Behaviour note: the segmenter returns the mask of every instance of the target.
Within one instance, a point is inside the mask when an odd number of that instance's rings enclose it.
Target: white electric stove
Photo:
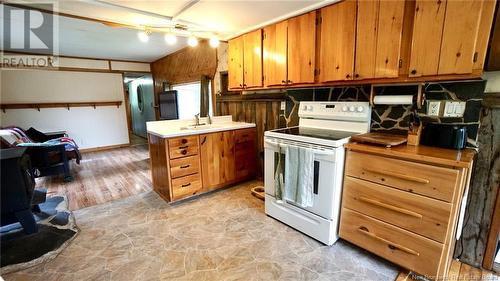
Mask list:
[[[343,145],[349,141],[351,135],[369,132],[371,116],[371,109],[368,102],[301,102],[299,108],[299,126],[264,132],[265,161],[265,210],[266,214],[279,220],[327,245],[332,245],[338,238],[338,227],[345,153]],[[274,179],[279,157],[286,159],[286,146],[305,147],[314,151],[314,172],[313,205],[309,207],[301,207],[287,200],[275,200]]]

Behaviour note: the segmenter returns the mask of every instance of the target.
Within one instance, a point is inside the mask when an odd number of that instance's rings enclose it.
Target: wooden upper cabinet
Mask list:
[[[449,0],[446,5],[446,12],[440,54],[438,75],[448,74],[461,74],[472,73],[474,59],[475,47],[483,1],[463,1]]]
[[[403,28],[403,20],[405,8],[405,1],[401,1],[381,0],[379,3],[378,24],[376,56],[374,78],[391,78],[399,76],[399,72],[401,44]]]
[[[375,77],[375,66],[377,46],[378,17],[379,11],[379,1],[369,1],[359,0],[357,8],[356,52],[355,65],[355,79],[366,79]]]
[[[495,12],[495,8],[497,1],[483,1],[483,5],[481,13],[480,20],[476,42],[475,60],[473,70],[483,70],[485,63],[486,53],[487,51],[489,38]]]
[[[347,0],[321,9],[321,23],[320,58],[320,82],[325,82],[341,80],[349,80],[353,78],[355,45],[356,19],[356,1],[352,0]]]
[[[288,20],[288,31],[287,44],[288,48],[287,53],[287,58],[288,62],[287,69],[288,77],[287,82],[291,84],[314,83],[315,73],[316,33],[316,11],[314,11]]]
[[[265,86],[274,86],[286,84],[287,78],[287,30],[288,22],[284,21],[279,23],[268,26],[264,28],[263,43],[263,54],[264,82]]]
[[[446,0],[416,0],[411,53],[409,68],[409,76],[414,77],[430,75],[436,75],[438,72],[439,61],[446,5]]]
[[[243,51],[244,53],[243,44],[243,37],[237,37],[237,38],[229,40],[228,45],[228,87],[231,89],[239,89],[243,88],[243,81],[244,77],[243,70]]]
[[[244,50],[243,54],[244,58],[243,62],[244,75],[243,84],[244,88],[262,87],[262,30],[260,29],[243,35],[243,40]]]

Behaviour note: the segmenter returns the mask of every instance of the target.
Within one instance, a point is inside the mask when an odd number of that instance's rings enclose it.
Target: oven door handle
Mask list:
[[[296,145],[290,144],[285,144],[277,142],[276,142],[266,139],[265,142],[266,143],[273,146],[280,146],[281,148],[285,148],[289,146],[294,147],[302,147],[306,148],[308,147]],[[335,154],[336,153],[332,150],[322,150],[311,148],[310,148],[313,152],[314,154],[319,155],[325,155],[330,156]]]

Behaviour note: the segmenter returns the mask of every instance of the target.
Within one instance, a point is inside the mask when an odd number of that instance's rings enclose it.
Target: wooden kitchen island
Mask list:
[[[202,125],[198,127],[188,127],[179,120],[148,122],[148,136],[153,188],[166,202],[171,202],[197,195],[251,179],[255,176],[256,152],[256,133],[255,124],[238,122],[232,122],[230,116],[224,118],[215,117],[214,121],[218,120],[222,122],[209,125]]]

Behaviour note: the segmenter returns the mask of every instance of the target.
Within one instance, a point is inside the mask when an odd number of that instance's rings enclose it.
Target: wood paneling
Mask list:
[[[288,47],[287,52],[288,63],[287,67],[288,79],[288,83],[291,84],[314,83],[315,60],[316,46],[316,10],[303,15],[289,19],[288,22],[288,34],[287,43]]]
[[[356,1],[352,0],[347,0],[340,3],[326,7],[321,9],[321,28],[320,63],[320,82],[324,82],[340,80],[353,80],[356,24]]]
[[[358,1],[357,12],[356,48],[355,71],[355,79],[375,78],[375,63],[377,48],[377,39],[378,23],[379,5],[380,1]]]
[[[439,60],[446,5],[446,0],[416,0],[416,2],[412,40],[411,59],[410,58],[409,75],[411,77],[433,75],[438,73]]]
[[[375,78],[385,78],[398,77],[399,73],[399,64],[401,45],[403,24],[403,20],[405,5],[405,1],[393,1],[381,0],[380,3],[378,26],[375,71]]]
[[[483,1],[452,1],[447,1],[446,8],[446,13],[440,53],[438,74],[459,74],[472,73],[476,41],[474,40],[477,36],[482,6]]]
[[[239,37],[228,41],[228,87],[231,89],[239,89],[243,88],[244,74],[243,66],[244,60],[244,44],[243,37]]]
[[[265,86],[273,86],[286,84],[287,76],[287,39],[288,21],[284,21],[279,23],[268,26],[264,28],[263,51],[263,64],[264,82]]]
[[[244,72],[244,87],[247,88],[262,87],[263,83],[262,78],[263,78],[262,67],[262,29],[257,30],[243,35],[244,55],[244,62],[243,66]]]

